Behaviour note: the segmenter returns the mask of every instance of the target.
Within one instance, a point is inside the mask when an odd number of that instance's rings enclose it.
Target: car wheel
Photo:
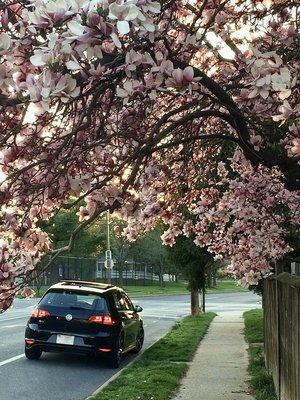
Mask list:
[[[144,331],[143,326],[141,326],[138,333],[136,340],[136,344],[134,348],[133,350],[132,348],[132,352],[137,354],[138,353],[139,353],[142,348],[144,341]]]
[[[109,363],[110,367],[115,368],[119,368],[121,361],[122,354],[123,350],[123,345],[124,341],[123,339],[123,335],[120,335],[118,341],[118,343],[116,347],[112,352],[110,355],[109,359]]]
[[[25,346],[25,355],[27,358],[28,359],[33,360],[37,360],[41,357],[42,351],[40,348],[26,348]]]

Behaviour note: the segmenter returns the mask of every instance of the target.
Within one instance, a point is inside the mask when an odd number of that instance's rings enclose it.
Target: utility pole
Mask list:
[[[106,215],[107,236],[107,247],[105,261],[105,267],[107,270],[107,279],[108,283],[111,283],[111,272],[113,267],[113,263],[111,251],[110,246],[110,215],[109,210],[107,210]]]

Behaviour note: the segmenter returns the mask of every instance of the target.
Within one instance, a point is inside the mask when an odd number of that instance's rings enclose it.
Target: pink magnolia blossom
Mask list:
[[[292,141],[292,145],[291,152],[293,155],[300,156],[300,138],[296,138],[298,139],[293,139]]]
[[[232,274],[244,285],[255,284],[270,272],[275,261],[293,253],[291,237],[299,233],[299,88],[298,27],[294,8],[281,0],[247,1],[247,7],[241,7],[241,2],[226,2],[191,0],[166,1],[140,0],[37,0],[32,2],[4,2],[0,10],[0,292],[0,309],[7,309],[35,270],[42,256],[51,249],[51,240],[38,226],[38,221],[50,219],[58,209],[79,199],[84,202],[78,213],[82,229],[105,211],[116,212],[129,223],[125,232],[130,240],[135,240],[160,222],[167,226],[162,239],[171,246],[179,235],[185,234],[219,258],[228,260]],[[61,249],[52,249],[52,255],[71,247],[72,241]]]

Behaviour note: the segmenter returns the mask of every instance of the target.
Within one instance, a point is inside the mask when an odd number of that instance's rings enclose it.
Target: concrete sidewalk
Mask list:
[[[247,373],[248,359],[246,344],[244,340],[243,333],[244,324],[241,312],[235,312],[229,313],[225,312],[219,314],[213,321],[206,335],[200,345],[191,364],[187,374],[182,381],[178,393],[172,400],[255,400],[249,393],[247,382],[248,377]]]

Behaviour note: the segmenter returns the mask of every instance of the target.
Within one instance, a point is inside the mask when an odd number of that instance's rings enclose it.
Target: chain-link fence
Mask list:
[[[76,280],[92,281],[107,282],[108,278],[108,271],[104,266],[104,259],[65,256],[61,256],[56,258],[48,269],[39,277],[40,285],[44,286],[48,286],[65,279]],[[132,260],[121,263],[115,262],[114,267],[111,272],[111,281],[113,284],[124,285],[134,285],[138,286],[142,285],[146,286],[156,284],[159,280],[159,275],[156,273],[157,269],[156,267],[147,263],[136,262]],[[42,265],[46,263],[47,259],[45,258]]]

